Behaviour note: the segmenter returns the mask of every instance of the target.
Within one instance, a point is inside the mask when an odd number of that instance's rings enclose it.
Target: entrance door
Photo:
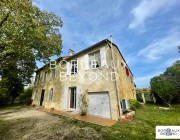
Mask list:
[[[40,106],[42,106],[43,103],[45,90],[43,88],[42,90],[40,102]]]
[[[76,87],[72,87],[71,89],[70,87],[70,108],[72,109],[76,109]]]

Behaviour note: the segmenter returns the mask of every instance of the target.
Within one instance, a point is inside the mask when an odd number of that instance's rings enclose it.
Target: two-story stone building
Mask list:
[[[135,99],[135,85],[133,79],[133,75],[130,70],[117,46],[109,40],[105,39],[90,47],[79,52],[75,54],[72,50],[69,50],[69,55],[65,57],[61,57],[56,60],[49,65],[44,66],[36,71],[36,78],[33,93],[32,99],[34,104],[48,108],[54,108],[58,110],[65,111],[73,111],[77,112],[80,111],[80,100],[79,95],[86,93],[88,96],[88,115],[91,115],[118,120],[122,113],[121,106],[121,101],[123,98],[130,99]]]

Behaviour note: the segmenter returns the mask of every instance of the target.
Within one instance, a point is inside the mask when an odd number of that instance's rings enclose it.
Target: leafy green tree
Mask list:
[[[168,79],[172,82],[174,82],[172,83],[176,86],[177,90],[180,90],[180,60],[178,60],[173,64],[174,65],[168,68],[167,69],[164,73],[164,74],[167,78]]]
[[[25,89],[23,93],[21,95],[20,93],[19,100],[20,102],[24,104],[29,105],[32,103],[32,98],[31,100],[32,94],[32,89],[33,91],[32,87],[28,87],[30,88]]]
[[[16,67],[16,65],[13,65],[9,66],[6,70],[5,68],[4,73],[2,81],[0,81],[0,89],[5,89],[0,91],[2,92],[0,92],[0,93],[5,95],[6,93],[6,97],[9,97],[9,101],[10,99],[12,104],[13,104],[15,99],[23,92],[24,88],[24,86],[21,80],[21,78],[19,74],[18,76],[18,71]]]
[[[17,63],[25,82],[29,82],[29,78],[31,75],[36,65],[36,60],[42,61],[44,62],[48,62],[50,56],[55,55],[59,55],[61,51],[62,43],[61,36],[58,28],[62,26],[62,22],[60,17],[58,17],[52,13],[49,13],[45,11],[41,11],[38,7],[34,6],[31,1],[27,0],[2,0],[0,3],[0,51],[1,53],[0,58],[1,66],[5,69],[9,62],[14,61]]]
[[[61,34],[60,33],[59,28],[62,27],[62,23],[61,18],[52,13],[45,11],[40,10],[39,8],[33,5],[31,0],[1,0],[0,3],[0,69],[3,70],[3,76],[4,80],[2,80],[0,86],[4,85],[1,89],[9,88],[6,90],[1,90],[0,93],[1,95],[5,95],[1,92],[9,91],[5,93],[9,95],[10,93],[11,97],[15,97],[16,93],[20,94],[19,93],[18,89],[22,89],[20,88],[14,87],[20,85],[25,85],[29,83],[35,68],[36,68],[36,60],[46,63],[49,61],[49,57],[55,55],[60,55],[62,46]],[[13,73],[7,74],[7,72],[10,72],[8,68],[13,67],[12,69]],[[12,90],[9,85],[14,85]],[[5,84],[10,84],[8,85],[5,86]],[[11,75],[12,77],[7,76]]]
[[[152,78],[150,82],[152,92],[157,94],[162,100],[165,106],[169,106],[170,108],[170,104],[173,99],[174,99],[177,94],[176,86],[162,74],[158,76]]]

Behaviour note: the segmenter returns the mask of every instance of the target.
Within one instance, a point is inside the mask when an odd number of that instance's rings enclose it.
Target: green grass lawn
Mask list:
[[[155,139],[155,127],[159,125],[180,125],[180,105],[174,105],[171,110],[163,110],[158,108],[158,106],[150,104],[146,104],[141,110],[137,110],[136,113],[135,117],[133,121],[127,124],[117,123],[111,127],[108,128],[108,134],[103,136],[107,138],[108,139],[121,139],[119,138],[128,139],[139,139],[137,140],[144,139]]]
[[[123,140],[140,140],[145,139],[143,140],[155,139],[155,127],[159,125],[180,125],[180,105],[173,105],[170,110],[163,110],[158,108],[159,106],[151,104],[146,104],[144,107],[137,111],[133,121],[129,123],[125,124],[117,122],[117,123],[110,127],[105,127],[97,125],[84,122],[77,120],[51,114],[47,114],[58,120],[52,125],[48,125],[43,127],[36,132],[38,136],[41,136],[37,133],[43,134],[45,140],[50,138],[53,139],[59,138],[67,131],[72,131],[66,135],[63,139],[93,139],[118,140],[122,139]],[[18,130],[16,130],[17,136],[21,135],[23,136],[28,133],[33,133],[31,130],[36,127],[36,123],[45,122],[39,118],[34,120],[29,118],[22,119],[18,119],[17,121],[6,121],[0,118],[0,125],[3,127],[0,127],[0,133],[3,137],[3,139],[7,139],[7,135],[11,135],[12,132],[15,132],[15,130],[10,130],[13,129],[18,128],[18,125],[22,128],[26,127],[26,129]],[[14,107],[15,111],[21,107]],[[12,139],[16,139],[12,134]],[[7,131],[3,131],[4,128]],[[50,136],[47,136],[49,132]],[[33,123],[33,127],[31,127],[32,125]],[[27,132],[22,131],[24,130]]]
[[[136,140],[147,139],[155,139],[155,127],[161,125],[176,125],[174,126],[180,125],[180,105],[173,105],[171,109],[169,110],[163,110],[158,108],[159,106],[151,104],[147,104],[141,109],[136,111],[136,114],[133,121],[129,123],[125,124],[123,123],[119,123],[119,122],[114,125],[110,127],[100,127],[96,125],[88,125],[88,126],[93,128],[97,131],[102,134],[103,139],[111,140],[121,140],[119,139],[126,140],[133,140],[138,139]],[[77,121],[77,125],[79,125],[83,128],[85,124],[80,122],[81,121]]]

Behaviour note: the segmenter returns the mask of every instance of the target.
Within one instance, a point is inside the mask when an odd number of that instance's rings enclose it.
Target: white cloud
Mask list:
[[[169,54],[173,52],[177,52],[178,51],[176,47],[180,45],[180,33],[178,32],[173,32],[175,33],[170,33],[169,36],[166,37],[155,41],[151,44],[150,44],[145,48],[139,51],[138,56],[141,56],[146,58],[151,61],[156,60],[160,58],[164,55]]]
[[[134,29],[140,27],[144,27],[145,21],[150,18],[158,14],[159,14],[159,13],[162,9],[163,11],[167,8],[173,4],[174,4],[178,1],[176,0],[142,0],[140,4],[131,11],[131,14],[132,12],[134,18],[133,19],[132,23],[129,26],[130,29]]]

